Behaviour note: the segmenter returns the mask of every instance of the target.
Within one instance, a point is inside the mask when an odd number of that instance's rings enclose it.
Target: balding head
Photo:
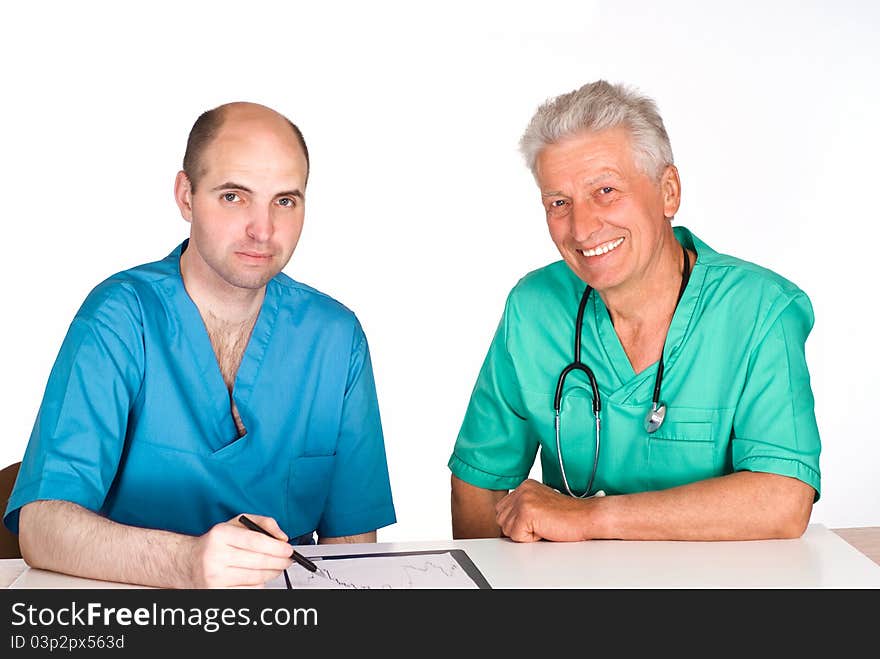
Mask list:
[[[283,131],[290,130],[302,149],[306,163],[306,182],[308,178],[309,164],[309,154],[304,138],[298,127],[285,116],[268,107],[259,104],[246,102],[235,102],[222,105],[201,114],[194,124],[190,132],[183,161],[183,169],[193,190],[206,169],[203,157],[207,148],[223,130],[268,130],[279,129]]]

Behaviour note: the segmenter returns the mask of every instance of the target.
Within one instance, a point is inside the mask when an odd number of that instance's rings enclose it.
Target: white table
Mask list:
[[[516,543],[503,539],[456,540],[345,545],[322,545],[297,548],[306,556],[461,548],[465,550],[493,588],[880,588],[880,567],[835,533],[820,524],[811,524],[801,538],[790,540],[719,542],[595,541],[575,543]],[[132,588],[130,585],[83,579],[30,568],[20,559],[0,560],[0,582],[11,588]]]

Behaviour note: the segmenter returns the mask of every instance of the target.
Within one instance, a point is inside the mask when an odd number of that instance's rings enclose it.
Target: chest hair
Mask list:
[[[215,354],[223,380],[229,393],[231,413],[235,422],[239,437],[243,436],[247,431],[241,419],[232,396],[236,376],[245,350],[248,344],[256,318],[255,316],[240,323],[228,323],[210,315],[205,322],[211,344]]]

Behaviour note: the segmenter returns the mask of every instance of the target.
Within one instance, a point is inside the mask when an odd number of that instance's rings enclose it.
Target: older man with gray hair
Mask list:
[[[810,299],[797,286],[770,270],[713,250],[683,226],[672,227],[682,190],[666,129],[654,102],[631,88],[600,80],[547,101],[536,111],[519,144],[538,185],[549,231],[563,259],[526,275],[513,288],[476,383],[451,457],[453,534],[456,538],[506,536],[516,541],[597,539],[726,540],[800,537],[820,492],[820,443],[804,347],[814,320]],[[542,484],[527,478],[540,448]]]

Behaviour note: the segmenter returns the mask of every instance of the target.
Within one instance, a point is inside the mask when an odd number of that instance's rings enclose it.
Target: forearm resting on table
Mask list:
[[[585,500],[584,538],[604,538],[658,540],[738,540],[796,538],[803,534],[809,521],[815,492],[812,487],[796,479],[769,473],[743,471],[665,490]]]
[[[186,535],[119,524],[71,502],[55,500],[44,500],[28,503],[20,510],[19,541],[23,558],[30,566],[87,578],[134,584],[175,588],[191,586],[188,562],[196,538]]]
[[[490,490],[474,486],[452,475],[451,480],[451,502],[453,539],[499,537],[503,534],[496,520],[495,506],[509,492],[505,490]]]
[[[691,540],[695,541],[794,538],[802,535],[809,521],[815,492],[812,487],[796,479],[774,474],[743,471],[668,489],[577,500],[557,493],[548,499],[545,494],[522,485],[511,493],[505,504],[515,501],[516,515],[505,520],[517,519],[515,531],[525,531],[527,536],[558,540],[616,539],[639,540]],[[501,537],[497,505],[508,493],[478,488],[452,476],[452,522],[454,538]],[[525,488],[541,497],[525,496]]]

